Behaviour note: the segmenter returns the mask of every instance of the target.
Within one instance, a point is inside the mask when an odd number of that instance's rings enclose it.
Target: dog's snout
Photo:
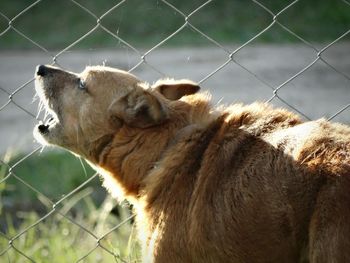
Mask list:
[[[47,75],[48,71],[48,68],[46,66],[42,65],[38,65],[36,70],[36,74],[39,76],[43,76]]]

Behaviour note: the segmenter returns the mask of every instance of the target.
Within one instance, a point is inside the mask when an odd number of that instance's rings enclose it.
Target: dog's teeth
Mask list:
[[[55,123],[55,121],[54,117],[51,117],[49,118],[44,122],[46,126],[49,126]]]

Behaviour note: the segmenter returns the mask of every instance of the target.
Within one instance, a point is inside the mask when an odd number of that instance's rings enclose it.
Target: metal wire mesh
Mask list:
[[[293,90],[294,80],[307,75],[310,70],[314,68],[316,64],[320,63],[337,78],[341,78],[348,91],[350,87],[350,79],[349,72],[338,67],[336,62],[328,60],[324,53],[330,49],[335,47],[349,36],[350,28],[332,41],[322,46],[310,42],[290,29],[287,24],[282,23],[280,19],[288,10],[302,0],[296,0],[289,3],[278,12],[274,12],[261,1],[253,0],[251,1],[261,12],[270,16],[270,23],[246,42],[233,48],[229,45],[223,44],[209,36],[204,30],[199,28],[192,22],[193,18],[205,8],[209,8],[218,0],[210,0],[199,3],[191,12],[185,13],[170,1],[162,0],[156,2],[182,17],[182,24],[173,32],[147,50],[137,47],[125,40],[104,24],[104,19],[109,16],[115,10],[123,7],[127,0],[119,1],[101,15],[97,15],[81,3],[74,0],[69,0],[86,15],[95,20],[96,24],[77,39],[57,52],[50,51],[16,27],[16,22],[20,17],[28,15],[31,9],[41,4],[43,0],[37,0],[26,7],[14,17],[8,17],[0,11],[0,16],[7,21],[8,26],[0,34],[0,40],[11,32],[16,34],[18,38],[23,38],[50,58],[52,64],[61,66],[60,59],[82,41],[92,35],[98,30],[102,30],[117,42],[125,47],[127,51],[137,57],[136,61],[131,62],[128,68],[129,72],[135,72],[143,66],[161,76],[168,75],[160,65],[152,62],[152,54],[184,31],[189,29],[199,37],[205,39],[206,44],[212,46],[211,51],[220,52],[221,61],[213,68],[200,73],[196,80],[203,86],[211,84],[210,80],[215,79],[224,70],[231,70],[230,66],[234,65],[236,70],[243,76],[249,76],[264,90],[264,94],[268,96],[267,101],[290,108],[308,119],[314,119],[309,114],[280,94],[287,89],[296,96],[303,100],[304,94]],[[98,175],[94,174],[78,187],[58,200],[53,200],[37,189],[36,185],[32,185],[16,174],[16,168],[21,165],[23,161],[37,154],[42,150],[39,146],[15,163],[9,164],[8,160],[1,160],[1,165],[7,172],[0,181],[0,185],[6,183],[10,178],[15,180],[29,189],[40,199],[45,201],[51,207],[37,220],[15,234],[10,236],[0,231],[0,238],[7,240],[7,247],[0,247],[0,261],[5,262],[8,251],[14,251],[22,256],[23,261],[37,262],[26,252],[18,248],[17,244],[20,238],[31,230],[36,228],[41,224],[45,224],[45,220],[56,215],[59,215],[90,235],[95,241],[95,245],[86,254],[77,256],[76,262],[84,262],[96,249],[101,249],[110,254],[119,262],[127,262],[127,259],[123,259],[101,241],[131,219],[133,215],[128,217],[117,225],[101,235],[96,234],[87,226],[79,222],[69,214],[62,212],[62,202],[72,199],[74,195],[86,187],[91,181],[96,179]],[[277,27],[297,40],[299,46],[305,49],[311,59],[306,65],[302,65],[297,71],[290,75],[278,84],[266,80],[261,75],[244,63],[240,62],[239,57],[250,55],[241,51],[245,50],[257,39],[273,27]],[[25,89],[33,89],[33,78],[28,80],[13,90],[0,86],[1,98],[0,113],[5,114],[10,107],[14,107],[26,117],[37,121],[42,118],[27,108],[28,98],[21,99],[21,92]],[[329,120],[342,116],[344,121],[349,121],[346,116],[349,112],[350,104],[350,97],[344,94],[345,100],[334,106],[335,110],[327,115]],[[350,2],[343,0],[344,8],[350,8]],[[219,84],[212,89],[213,93],[220,89]],[[170,64],[175,57],[170,57],[166,59]],[[183,54],[183,60],[187,60],[187,54]],[[234,85],[235,80],[230,80],[230,85]],[[270,61],[261,61],[267,65]],[[201,58],[206,59],[206,54]],[[349,57],[343,59],[349,61]]]

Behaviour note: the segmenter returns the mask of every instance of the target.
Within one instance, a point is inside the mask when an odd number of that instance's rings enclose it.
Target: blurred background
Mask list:
[[[44,114],[39,112],[33,84],[34,71],[37,64],[53,64],[68,70],[80,72],[88,65],[105,65],[124,69],[151,83],[162,77],[187,78],[199,82],[203,90],[209,90],[213,96],[213,103],[229,104],[239,102],[268,101],[279,107],[283,107],[296,112],[306,120],[325,118],[350,125],[350,3],[346,0],[208,0],[187,1],[183,0],[37,0],[1,0],[0,5],[0,244],[0,262],[139,262],[140,256],[129,205],[125,203],[119,205],[106,194],[99,178],[84,161],[64,151],[43,148],[33,140],[32,131],[36,123],[44,118]]]

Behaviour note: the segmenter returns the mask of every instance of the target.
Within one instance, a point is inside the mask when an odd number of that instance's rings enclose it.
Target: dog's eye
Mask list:
[[[79,79],[79,86],[78,84],[79,89],[84,90],[86,90],[86,86],[83,80]]]

